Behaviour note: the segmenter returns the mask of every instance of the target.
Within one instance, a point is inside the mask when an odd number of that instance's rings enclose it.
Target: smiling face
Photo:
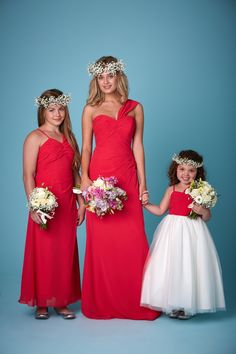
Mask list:
[[[115,92],[117,88],[117,76],[107,72],[104,72],[97,77],[97,81],[100,89],[104,94],[110,94]]]
[[[62,105],[53,104],[49,104],[49,106],[45,109],[44,114],[45,119],[45,123],[47,123],[52,126],[57,127],[59,127],[63,122],[64,121],[66,112],[65,111],[65,107]]]
[[[179,164],[177,167],[177,177],[180,183],[186,186],[190,185],[191,182],[196,178],[197,172],[197,168],[191,165],[183,164]]]

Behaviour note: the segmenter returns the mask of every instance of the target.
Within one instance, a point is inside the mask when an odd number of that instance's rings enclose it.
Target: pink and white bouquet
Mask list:
[[[103,177],[99,176],[85,191],[81,191],[79,187],[73,187],[73,193],[80,194],[84,197],[86,209],[92,213],[96,213],[97,216],[101,217],[107,214],[114,214],[115,211],[119,211],[123,209],[123,201],[127,199],[127,195],[125,191],[121,188],[114,186],[118,183],[118,179],[114,176],[108,177]]]
[[[42,229],[47,229],[47,219],[52,219],[54,214],[55,209],[58,205],[55,195],[50,191],[49,192],[48,187],[42,188],[44,187],[35,187],[29,196],[28,205],[29,210],[34,211],[39,214],[40,218],[41,218],[42,222],[40,225]]]
[[[214,207],[217,201],[217,194],[215,190],[207,181],[204,181],[201,179],[197,180],[192,181],[190,187],[184,192],[187,194],[191,197],[193,201],[189,206],[189,208],[192,208],[194,203],[201,205],[206,208],[210,208]],[[200,215],[197,214],[193,211],[191,211],[189,215],[190,218],[195,219]]]

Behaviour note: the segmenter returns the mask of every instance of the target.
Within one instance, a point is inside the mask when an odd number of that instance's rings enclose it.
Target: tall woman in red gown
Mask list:
[[[102,57],[94,64],[90,65],[89,70],[93,77],[90,84],[90,91],[88,101],[84,109],[82,121],[83,131],[82,162],[82,189],[87,187],[99,176],[107,177],[115,175],[118,179],[118,185],[127,192],[128,199],[125,203],[123,210],[100,218],[88,211],[86,215],[87,227],[87,235],[82,292],[82,311],[85,316],[96,319],[104,319],[117,318],[141,320],[152,320],[158,317],[160,313],[140,306],[140,299],[143,268],[148,249],[148,245],[145,233],[142,209],[142,203],[148,202],[148,194],[146,186],[144,162],[144,154],[142,141],[143,127],[143,110],[141,104],[128,98],[128,86],[127,79],[123,71],[123,63],[112,57]],[[96,147],[92,155],[92,142],[94,134],[96,142]]]
[[[66,319],[71,319],[75,317],[74,313],[67,308],[68,304],[75,302],[81,298],[80,280],[76,232],[76,226],[83,221],[84,213],[84,207],[81,205],[77,213],[76,198],[72,191],[72,186],[80,180],[79,172],[80,158],[78,147],[71,129],[71,124],[67,104],[70,96],[63,95],[61,91],[55,89],[44,92],[38,100],[38,122],[39,128],[30,133],[27,137],[24,144],[24,184],[27,197],[35,187],[47,187],[56,195],[58,204],[53,219],[49,220],[47,230],[42,230],[39,225],[42,221],[35,211],[29,214],[22,278],[21,293],[19,302],[31,306],[37,306],[35,317],[40,320],[49,318],[48,307],[53,306],[58,314],[62,315]]]

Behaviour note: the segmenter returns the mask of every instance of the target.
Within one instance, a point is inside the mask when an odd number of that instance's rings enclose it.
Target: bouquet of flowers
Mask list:
[[[29,196],[28,206],[29,210],[34,211],[36,211],[39,215],[42,221],[40,225],[42,229],[47,229],[47,218],[52,219],[53,217],[55,208],[58,206],[55,195],[50,191],[49,192],[48,187],[42,188],[44,187],[35,187]]]
[[[196,180],[192,181],[190,186],[184,193],[189,194],[193,201],[189,206],[189,208],[192,208],[194,203],[196,203],[205,207],[206,208],[210,208],[214,207],[217,201],[217,194],[214,188],[206,181],[199,179],[200,180]],[[197,214],[193,211],[191,211],[189,215],[190,218],[195,219],[200,215]]]
[[[80,194],[84,197],[86,209],[92,213],[96,213],[97,216],[101,217],[107,214],[113,214],[117,210],[123,210],[123,203],[122,201],[127,199],[127,195],[125,191],[119,187],[115,187],[118,181],[116,177],[112,176],[107,178],[103,177],[98,177],[85,191],[81,191],[79,187],[73,187],[73,193]]]

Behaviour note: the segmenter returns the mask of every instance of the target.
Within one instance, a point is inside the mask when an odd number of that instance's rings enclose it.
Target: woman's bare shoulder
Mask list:
[[[83,114],[89,115],[92,116],[96,109],[96,107],[94,106],[92,106],[88,104],[86,105],[85,106],[83,110]]]

